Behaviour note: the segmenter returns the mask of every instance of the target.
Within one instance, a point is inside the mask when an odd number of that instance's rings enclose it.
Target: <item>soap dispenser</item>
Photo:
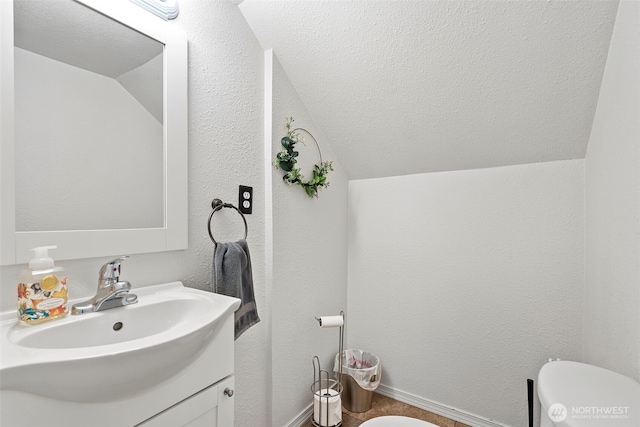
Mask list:
[[[33,324],[61,317],[68,313],[67,277],[63,268],[55,265],[53,259],[48,256],[48,249],[57,249],[57,246],[45,246],[32,249],[34,257],[29,263],[29,269],[21,272],[19,277],[18,292],[18,318],[26,324]]]

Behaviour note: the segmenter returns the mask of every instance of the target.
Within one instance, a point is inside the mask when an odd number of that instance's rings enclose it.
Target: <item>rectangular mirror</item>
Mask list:
[[[0,188],[2,192],[0,227],[2,232],[0,262],[4,265],[28,262],[31,247],[57,244],[56,259],[66,259],[183,249],[187,247],[187,44],[185,35],[126,0],[105,1],[93,0],[16,0],[1,2],[0,93],[2,97],[0,160]]]

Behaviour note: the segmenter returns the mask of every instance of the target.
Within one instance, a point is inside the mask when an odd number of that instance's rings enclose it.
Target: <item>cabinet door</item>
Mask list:
[[[218,399],[217,424],[213,424],[219,427],[234,427],[234,410],[235,394],[234,387],[235,383],[234,376],[231,376],[218,383]]]
[[[185,427],[232,427],[234,424],[221,424],[217,422],[220,418],[218,411],[218,404],[219,388],[218,383],[207,388],[138,425],[137,427],[176,427],[180,426]]]

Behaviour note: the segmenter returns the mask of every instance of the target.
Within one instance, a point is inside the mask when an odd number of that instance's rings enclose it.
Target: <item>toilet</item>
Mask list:
[[[367,421],[361,424],[360,427],[438,427],[431,423],[413,418],[406,417],[402,416],[380,416]]]
[[[596,366],[570,361],[553,361],[544,364],[539,373],[537,384],[538,397],[541,403],[540,427],[640,427],[640,383],[623,375]]]

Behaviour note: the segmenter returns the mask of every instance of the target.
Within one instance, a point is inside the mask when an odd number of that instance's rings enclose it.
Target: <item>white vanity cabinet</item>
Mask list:
[[[232,427],[234,423],[234,377],[231,376],[207,388],[144,422],[137,426],[141,427]]]
[[[87,395],[85,401],[71,401],[8,388],[4,382],[0,383],[0,427],[16,427],[28,425],[29,416],[36,407],[39,413],[47,415],[47,427],[134,427],[177,427],[181,426],[198,427],[234,427],[234,373],[233,310],[211,330],[208,344],[199,351],[179,361],[180,371],[166,380],[139,393],[130,392],[134,384],[121,384],[119,400],[99,401],[93,396]],[[66,382],[72,384],[82,381],[94,381],[86,376],[79,376],[72,372]],[[38,381],[35,372],[33,377],[26,376],[25,381]],[[96,380],[93,387],[98,391],[102,385]]]
[[[37,327],[27,327],[17,323],[15,310],[0,313],[0,427],[16,427],[33,424],[31,418],[35,410],[46,417],[46,427],[135,427],[181,426],[234,427],[234,312],[240,304],[240,300],[221,295],[185,287],[179,282],[137,288],[138,303],[84,315],[71,316]],[[40,339],[45,334],[57,334],[61,341]]]

